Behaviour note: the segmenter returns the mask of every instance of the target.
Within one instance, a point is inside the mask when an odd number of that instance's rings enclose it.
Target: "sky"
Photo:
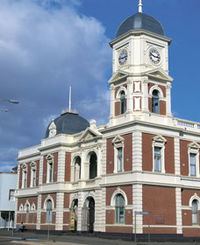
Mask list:
[[[112,58],[112,51],[108,43],[114,39],[119,25],[129,16],[137,12],[138,0],[0,0],[0,7],[0,140],[0,171],[8,171],[17,164],[17,156],[20,149],[39,144],[45,133],[47,127],[51,120],[59,116],[62,110],[68,107],[68,87],[72,85],[72,106],[80,115],[89,120],[95,119],[98,125],[108,123],[109,109],[109,90],[108,81],[112,74],[111,66]],[[199,71],[200,57],[200,33],[199,29],[200,19],[200,0],[143,0],[144,8],[144,13],[151,15],[161,22],[167,36],[173,40],[170,46],[170,74],[174,79],[172,90],[172,110],[175,117],[181,118],[193,121],[200,121],[200,114],[198,110],[200,85]],[[7,103],[8,98],[21,101],[18,105]],[[4,112],[7,108],[9,112]]]

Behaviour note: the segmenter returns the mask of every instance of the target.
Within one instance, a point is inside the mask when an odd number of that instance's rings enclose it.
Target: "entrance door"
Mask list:
[[[95,202],[93,198],[92,197],[88,197],[85,202],[84,205],[84,207],[82,209],[82,231],[86,231],[92,233],[94,230],[95,214]]]

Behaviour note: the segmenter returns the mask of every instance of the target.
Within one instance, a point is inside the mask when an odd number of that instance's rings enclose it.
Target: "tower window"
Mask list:
[[[159,113],[160,112],[159,99],[159,91],[158,90],[154,90],[152,94],[152,112],[155,113]]]
[[[120,147],[118,148],[117,149],[117,172],[122,172],[123,170],[123,149],[124,148]]]
[[[124,114],[126,111],[126,98],[125,93],[126,92],[122,91],[120,93],[120,110],[121,114]]]

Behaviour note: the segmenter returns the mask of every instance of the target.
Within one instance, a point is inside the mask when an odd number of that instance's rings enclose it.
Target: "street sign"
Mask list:
[[[139,211],[135,211],[135,214],[138,215],[147,215],[151,213],[152,212],[145,212]]]

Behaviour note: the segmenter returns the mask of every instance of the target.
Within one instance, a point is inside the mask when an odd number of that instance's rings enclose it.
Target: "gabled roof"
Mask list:
[[[121,71],[119,70],[117,73],[113,74],[114,75],[110,78],[109,83],[113,83],[119,81],[123,79],[125,80],[128,76],[129,74],[127,72]]]

